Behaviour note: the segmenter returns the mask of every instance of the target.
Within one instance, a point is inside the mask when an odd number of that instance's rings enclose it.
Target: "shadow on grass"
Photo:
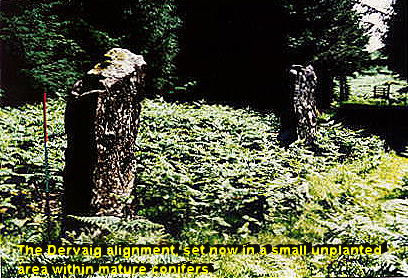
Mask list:
[[[337,109],[337,118],[341,121],[348,127],[354,129],[364,129],[369,133],[377,135],[386,141],[390,148],[396,151],[398,154],[403,155],[408,145],[408,107],[388,106],[379,106],[360,104],[345,104]]]

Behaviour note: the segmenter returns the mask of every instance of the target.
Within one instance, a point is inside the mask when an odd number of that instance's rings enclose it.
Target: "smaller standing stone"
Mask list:
[[[312,144],[316,138],[317,130],[317,111],[315,97],[317,78],[314,70],[311,65],[305,67],[298,65],[293,65],[289,71],[289,90],[290,106],[286,114],[283,116],[288,118],[281,121],[285,123],[284,128],[287,131],[283,131],[282,134],[286,132],[285,139],[292,141],[298,139],[304,140],[308,144]]]

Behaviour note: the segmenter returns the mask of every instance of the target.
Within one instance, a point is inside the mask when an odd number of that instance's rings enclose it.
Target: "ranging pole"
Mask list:
[[[50,239],[51,225],[51,220],[50,218],[51,214],[49,200],[50,195],[49,180],[49,172],[48,151],[48,144],[47,146],[48,141],[47,120],[47,96],[45,91],[44,90],[43,99],[43,118],[44,140],[44,161],[45,181],[44,179],[45,187],[45,213],[47,217],[47,233],[48,239]]]

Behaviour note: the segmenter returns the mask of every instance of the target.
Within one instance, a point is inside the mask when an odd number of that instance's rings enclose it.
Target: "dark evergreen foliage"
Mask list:
[[[175,84],[175,69],[174,60],[178,52],[178,29],[180,25],[180,20],[178,16],[175,1],[160,1],[138,0],[134,1],[124,0],[78,0],[71,3],[71,7],[76,10],[84,20],[99,30],[106,32],[112,37],[121,38],[121,47],[128,49],[136,54],[140,54],[144,56],[150,71],[148,75],[150,79],[149,83],[151,88],[155,93],[159,90],[167,89]]]
[[[87,37],[87,43],[93,43],[93,52],[116,45],[116,40],[88,25],[80,19],[72,20],[66,12],[65,4],[61,1],[44,1],[42,2],[15,2],[14,5],[8,4],[6,11],[1,15],[4,22],[2,29],[3,33],[1,37],[6,47],[3,56],[7,58],[3,66],[3,82],[2,86],[6,92],[6,101],[23,101],[41,96],[43,89],[51,95],[63,96],[66,92],[90,65],[92,58],[92,53],[83,38]],[[26,83],[26,92],[21,92],[20,82]],[[18,94],[17,99],[14,94]]]
[[[359,2],[355,0],[313,0],[311,1],[287,1],[286,6],[289,19],[288,55],[291,63],[301,62],[304,63],[313,63],[318,66],[324,67],[332,76],[350,75],[357,70],[361,69],[369,59],[368,52],[364,49],[369,39],[361,25],[361,15],[356,12],[353,7]]]
[[[354,6],[359,2],[355,0],[318,0],[306,1],[302,0],[300,1],[286,1],[285,5],[289,21],[289,26],[287,46],[289,63],[293,64],[300,63],[312,63],[317,72],[319,83],[319,88],[318,103],[321,108],[328,108],[333,98],[333,79],[351,75],[356,71],[363,69],[370,59],[369,54],[364,48],[368,42],[368,37],[364,29],[361,25],[361,15],[354,10]]]
[[[24,90],[28,96],[37,95],[45,89],[52,95],[63,96],[79,77],[91,67],[100,56],[112,47],[120,46],[136,53],[144,55],[149,65],[150,84],[155,92],[171,86],[175,78],[173,61],[178,50],[176,35],[179,22],[174,4],[170,1],[163,2],[159,1],[90,1],[52,1],[16,2],[7,1],[2,10],[2,32],[1,37],[6,47],[4,56],[9,57],[3,64],[3,82],[2,87],[6,92],[7,99],[16,98],[16,94],[22,91],[22,87],[15,84],[26,83]],[[27,101],[26,96],[17,96],[20,100]]]
[[[127,48],[135,53],[144,55],[149,67],[149,92],[155,93],[173,87],[181,76],[201,81],[206,95],[218,100],[230,100],[246,104],[256,104],[269,107],[285,107],[285,72],[291,64],[314,64],[320,81],[320,107],[326,107],[331,103],[333,78],[349,75],[360,69],[369,58],[364,49],[367,39],[360,24],[360,17],[353,8],[357,0],[270,1],[264,0],[249,1],[241,0],[204,1],[176,0],[169,1],[127,0],[82,0],[64,1],[48,0],[50,1],[8,2],[2,38],[15,55],[8,64],[13,65],[16,78],[4,77],[15,85],[15,79],[27,81],[27,87],[38,91],[44,89],[58,95],[63,95],[92,63],[110,48],[116,46]],[[178,57],[180,38],[182,51]],[[181,70],[176,72],[176,65]],[[13,91],[21,91],[20,87]]]
[[[249,1],[242,0],[236,1],[229,0],[217,1],[200,0],[196,1],[185,0],[181,1],[184,26],[180,64],[182,72],[201,81],[201,93],[199,97],[205,96],[211,99],[237,102],[246,104],[250,103],[269,107],[282,101],[283,90],[282,81],[286,63],[283,53],[285,30],[285,21],[282,8],[276,1],[267,1],[263,0]]]
[[[408,57],[407,53],[408,49],[407,40],[407,25],[408,27],[407,18],[407,6],[408,4],[406,0],[396,0],[393,6],[394,12],[389,21],[389,29],[386,35],[385,42],[385,46],[383,51],[388,57],[388,64],[390,68],[404,78],[407,79],[407,70],[408,66],[407,63]]]
[[[266,1],[262,0],[252,1],[192,1],[184,0],[183,5],[185,26],[184,37],[182,46],[184,51],[181,61],[184,70],[206,83],[206,94],[211,94],[218,98],[243,102],[254,102],[263,106],[287,105],[284,95],[285,70],[292,64],[311,64],[317,69],[320,92],[319,103],[321,107],[328,107],[331,103],[334,78],[350,75],[354,72],[361,69],[370,58],[368,52],[363,49],[369,40],[360,24],[361,16],[354,10],[355,0],[343,0],[339,1],[329,0],[295,1],[284,0],[278,1]]]

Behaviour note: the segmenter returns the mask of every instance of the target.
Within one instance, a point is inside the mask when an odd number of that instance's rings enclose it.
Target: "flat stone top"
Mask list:
[[[146,65],[143,56],[137,55],[126,49],[118,48],[112,48],[104,56],[108,58],[104,61],[95,65],[87,74],[98,75],[105,77],[104,81],[105,85],[111,85],[115,83],[119,80],[131,74],[135,71],[140,70]]]

